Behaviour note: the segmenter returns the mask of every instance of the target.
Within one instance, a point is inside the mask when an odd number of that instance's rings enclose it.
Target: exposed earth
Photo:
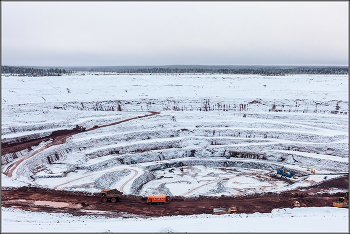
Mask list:
[[[49,136],[45,137],[39,139],[29,140],[22,142],[10,144],[6,143],[2,143],[1,148],[1,156],[9,153],[13,153],[28,148],[39,145],[40,143],[45,141],[52,140],[52,142],[48,143],[43,147],[35,151],[29,155],[19,160],[14,162],[8,166],[4,173],[7,176],[11,177],[13,172],[19,164],[25,160],[46,149],[54,145],[64,144],[68,138],[72,136],[81,132],[77,129],[68,129],[64,130],[60,130],[52,132]],[[100,128],[114,125],[118,124],[135,119],[152,116],[161,113],[157,112],[150,111],[151,114],[140,116],[135,117],[112,123],[107,125],[97,126],[93,128],[87,129],[84,131],[91,131]]]
[[[87,83],[77,77],[66,77],[69,87],[63,86],[63,81],[53,85],[56,80],[40,80],[54,87],[48,96],[45,87],[33,94],[12,90],[24,81],[19,78],[6,80],[6,104],[3,108],[2,119],[2,206],[40,212],[61,212],[76,215],[98,215],[114,217],[151,217],[202,214],[213,214],[213,208],[237,207],[237,213],[268,213],[277,208],[290,208],[293,201],[297,199],[302,207],[333,207],[332,203],[348,191],[348,127],[347,123],[348,105],[347,98],[348,90],[339,91],[340,84],[347,81],[348,77],[293,76],[288,78],[248,77],[229,76],[225,77],[169,77],[149,83],[143,76],[119,76],[111,78],[105,77],[110,85],[99,88],[100,80],[90,77]],[[101,203],[98,192],[103,189],[117,189],[123,193],[118,203]],[[150,195],[167,195],[167,203],[162,205],[148,205],[145,197]],[[276,171],[283,167],[296,175],[288,181],[284,178],[277,177]],[[93,96],[81,87],[82,82],[100,91]],[[300,92],[299,87],[287,89],[297,83],[306,86],[310,92]],[[69,91],[63,96],[62,90],[74,90],[74,97]],[[39,79],[29,80],[34,88]],[[57,86],[63,89],[56,94]],[[18,93],[23,94],[18,102]],[[188,85],[183,86],[185,78]],[[253,92],[254,98],[248,96]]]
[[[213,214],[213,209],[218,207],[225,208],[232,206],[237,206],[237,213],[268,213],[277,208],[290,208],[293,201],[297,199],[302,207],[320,207],[329,206],[340,197],[344,196],[344,193],[329,193],[333,189],[348,189],[348,176],[344,176],[339,178],[327,181],[317,185],[306,188],[302,191],[298,191],[294,190],[280,193],[271,193],[241,197],[226,197],[224,196],[215,198],[203,196],[187,198],[189,197],[167,197],[167,203],[160,205],[148,205],[144,197],[129,195],[122,195],[119,202],[115,203],[108,202],[104,203],[100,201],[99,194],[89,194],[82,192],[76,192],[28,187],[13,188],[9,190],[2,190],[1,201],[1,206],[40,212],[62,212],[69,213],[73,215],[101,215],[113,217],[132,217],[135,215],[145,217],[154,217],[178,215],[209,214]]]
[[[119,202],[115,203],[105,203],[101,202],[98,193],[91,194],[83,192],[66,191],[33,187],[3,188],[1,196],[1,206],[6,207],[17,208],[31,211],[42,212],[60,212],[69,213],[73,215],[100,215],[112,217],[154,217],[178,215],[209,214],[213,214],[213,208],[228,208],[232,206],[236,206],[239,213],[268,213],[277,208],[290,208],[293,201],[297,199],[302,207],[313,207],[332,206],[333,202],[345,194],[331,191],[335,189],[348,189],[348,174],[341,177],[323,182],[319,184],[298,190],[292,190],[279,193],[269,193],[232,197],[225,196],[217,197],[204,196],[194,197],[187,197],[179,196],[167,197],[167,203],[162,205],[147,205],[145,197],[130,195],[122,195]],[[2,154],[19,151],[25,148],[30,148],[44,141],[53,140],[40,150],[41,151],[53,145],[63,144],[67,138],[80,132],[77,130],[60,130],[54,132],[49,136],[44,138],[11,144],[2,144]],[[11,177],[13,171],[20,163],[36,153],[38,150],[28,156],[10,165],[4,173]],[[133,119],[159,114],[159,112],[152,112],[151,114],[128,119],[110,124],[111,125],[127,121]],[[92,128],[85,131],[92,131]]]

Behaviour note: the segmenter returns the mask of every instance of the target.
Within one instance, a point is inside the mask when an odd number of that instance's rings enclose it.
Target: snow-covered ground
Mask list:
[[[46,136],[53,131],[73,128],[77,124],[90,128],[95,125],[104,125],[146,114],[150,111],[161,111],[158,115],[137,119],[75,135],[67,139],[67,143],[46,149],[21,163],[10,178],[2,174],[2,185],[13,186],[28,184],[58,189],[81,190],[97,192],[103,188],[117,188],[128,182],[124,187],[126,193],[137,193],[141,195],[163,193],[169,195],[210,195],[215,196],[267,191],[280,191],[313,184],[338,176],[333,174],[348,172],[348,75],[300,75],[273,77],[253,75],[186,75],[172,76],[156,75],[148,76],[144,75],[36,77],[2,77],[2,142],[11,143]],[[267,175],[283,166],[301,175],[292,186],[285,182],[271,179]],[[2,156],[2,172],[10,165],[46,144]],[[179,172],[180,164],[192,168]],[[317,171],[319,176],[311,175],[308,167]],[[136,176],[129,180],[133,176],[130,167],[139,172]],[[235,169],[234,173],[223,168]]]
[[[2,102],[7,105],[14,104],[32,103],[87,102],[92,102],[114,100],[133,100],[142,98],[153,99],[164,99],[168,98],[174,100],[185,98],[185,99],[204,98],[238,99],[289,100],[306,100],[323,102],[332,100],[343,101],[348,101],[348,75],[307,75],[275,76],[245,75],[180,75],[176,76],[170,75],[136,75],[82,76],[40,77],[8,77],[2,76]]]
[[[288,232],[302,232],[325,233],[347,232],[349,226],[348,209],[344,209],[331,207],[314,207],[308,208],[297,208],[275,209],[270,213],[238,214],[216,215],[198,215],[165,217],[144,219],[142,218],[109,218],[98,216],[73,216],[69,214],[57,213],[46,213],[25,211],[9,208],[2,208],[2,213],[1,217],[2,225],[2,232],[24,232],[28,233],[53,232],[80,232],[87,233],[91,232],[146,233],[144,232],[156,233],[160,232],[165,233],[173,232],[190,233],[215,233],[226,232],[230,233],[241,232],[275,232],[279,233]]]
[[[2,77],[2,143],[12,143],[47,136],[57,130],[74,128],[77,124],[90,128],[96,125],[100,126],[147,114],[151,111],[159,111],[159,114],[85,132],[70,136],[65,144],[52,146],[23,161],[14,171],[11,178],[3,174],[11,164],[29,155],[49,142],[44,142],[37,146],[14,153],[2,155],[2,186],[9,187],[31,185],[56,189],[98,192],[104,189],[121,189],[126,193],[144,196],[157,194],[190,196],[205,195],[209,196],[238,195],[265,192],[276,192],[309,186],[348,173],[348,75],[303,75],[281,76],[237,75],[136,75],[37,77]],[[24,221],[28,212],[20,213],[3,207],[3,231],[13,231],[8,229],[16,220],[15,215],[23,215],[21,225],[15,227],[19,230],[56,231],[63,225],[66,231],[121,231],[146,231],[209,232],[280,231],[288,225],[288,231],[343,231],[344,209],[322,208],[303,208],[299,210],[275,211],[271,214],[254,214],[245,219],[236,215],[162,218],[147,220],[134,219],[109,221],[103,218],[72,217],[58,214],[36,214],[40,222]],[[269,176],[281,167],[297,172],[294,185]],[[105,229],[95,229],[94,224],[108,223]],[[262,224],[253,228],[246,220]],[[184,221],[184,226],[175,224]],[[225,225],[213,224],[222,221]],[[315,175],[308,168],[315,170]],[[58,217],[65,217],[61,222]]]

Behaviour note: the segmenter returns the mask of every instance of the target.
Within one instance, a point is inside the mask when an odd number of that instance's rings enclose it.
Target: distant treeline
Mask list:
[[[161,68],[155,67],[153,68],[136,68],[130,69],[127,68],[123,69],[115,70],[115,72],[124,73],[173,73],[177,74],[186,73],[200,73],[223,74],[256,74],[272,76],[280,75],[293,74],[348,74],[348,67],[309,67],[287,68],[274,68],[270,67],[250,68]],[[98,71],[98,69],[95,70]]]
[[[115,73],[151,73],[174,74],[189,73],[232,74],[256,74],[269,76],[295,74],[348,74],[348,66],[209,66],[181,65],[175,66],[115,66],[93,67],[67,67],[63,68],[27,67],[22,67],[2,66],[2,74],[23,74],[27,75],[29,74],[41,76],[44,75],[54,75],[69,74],[77,72],[88,72],[92,73],[96,72]]]
[[[23,67],[5,66],[1,66],[1,73],[4,74],[15,74],[22,75],[41,76],[59,76],[63,74],[72,73],[74,72],[72,71],[66,71],[65,69],[57,68],[49,68],[45,69],[43,68]]]

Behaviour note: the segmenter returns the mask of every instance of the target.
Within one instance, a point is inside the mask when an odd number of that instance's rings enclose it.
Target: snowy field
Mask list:
[[[301,232],[328,233],[347,232],[349,224],[348,215],[348,209],[342,209],[331,207],[317,207],[288,209],[275,209],[270,213],[238,214],[216,215],[199,215],[167,217],[143,219],[141,218],[107,218],[99,216],[82,216],[76,217],[69,214],[32,212],[9,208],[2,208],[2,232],[24,232],[28,233],[53,232],[79,232],[83,233],[96,232],[112,232],[125,233],[132,232],[143,233],[147,232],[154,233],[184,232],[193,233],[215,233],[226,232],[230,233],[239,232],[274,232],[278,233],[285,232]]]
[[[50,147],[21,162],[10,177],[3,173],[8,167],[46,145],[51,141],[18,152],[2,155],[2,186],[7,187],[29,185],[56,189],[93,192],[116,188],[127,194],[146,196],[151,195],[213,196],[276,192],[306,187],[348,173],[348,75],[302,75],[280,76],[238,75],[159,75],[140,74],[132,75],[37,77],[2,77],[2,142],[9,144],[50,135],[53,131],[74,128],[77,124],[89,128],[149,114],[149,111],[159,111],[156,115],[134,119],[122,123],[77,134],[68,138],[66,143]],[[11,231],[57,231],[64,226],[64,231],[109,231],[113,232],[134,231],[218,232],[281,231],[286,226],[290,232],[297,231],[331,232],[347,230],[347,209],[327,208],[303,208],[299,210],[275,211],[271,214],[253,214],[247,219],[238,215],[185,217],[162,218],[147,220],[133,219],[127,220],[117,219],[117,223],[101,218],[73,217],[57,214],[35,214],[39,221],[31,221],[25,217],[33,215],[26,212],[20,213],[11,209],[2,209],[3,231],[10,231],[10,227],[15,226]],[[292,184],[270,176],[282,167],[297,172]],[[107,222],[104,230],[93,228]],[[261,224],[253,227],[244,220]],[[19,215],[23,216],[21,225],[17,225]],[[226,223],[221,225],[212,224],[216,221]],[[314,174],[307,168],[315,170]]]

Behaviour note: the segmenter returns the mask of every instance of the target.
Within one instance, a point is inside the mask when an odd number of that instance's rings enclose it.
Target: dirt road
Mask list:
[[[53,139],[52,142],[48,143],[39,149],[33,152],[27,156],[20,159],[10,164],[3,173],[9,177],[11,177],[15,169],[24,161],[35,155],[40,152],[54,145],[64,144],[69,137],[76,134],[81,133],[81,132],[75,129],[71,130],[62,130],[54,131],[50,136],[24,142],[11,144],[2,144],[1,151],[2,155],[15,152],[38,145],[42,142],[47,140]],[[161,112],[156,112],[150,111],[151,114],[139,116],[112,123],[107,125],[104,125],[93,128],[88,129],[85,131],[91,131],[96,129],[114,125],[118,124],[135,119],[147,117],[155,115]]]
[[[23,187],[10,190],[2,190],[1,199],[1,205],[4,207],[9,207],[41,212],[57,212],[70,213],[74,215],[105,215],[113,217],[131,217],[134,215],[152,217],[179,215],[208,214],[213,214],[213,208],[236,206],[239,213],[252,213],[257,212],[266,213],[270,212],[275,208],[290,208],[293,199],[298,200],[302,207],[317,207],[332,206],[332,203],[345,193],[316,193],[322,190],[333,188],[348,188],[348,177],[344,176],[337,179],[327,181],[314,187],[310,187],[303,191],[288,191],[277,194],[269,193],[262,195],[257,195],[241,197],[199,197],[195,198],[175,197],[168,197],[168,203],[161,205],[148,205],[145,198],[136,196],[124,195],[120,198],[120,202],[114,203],[109,202],[105,203],[101,202],[98,194],[85,194],[81,192],[76,192],[46,189],[30,187]]]
[[[126,194],[125,190],[124,192],[124,187],[138,175],[138,171],[134,169],[127,169],[130,170],[134,171],[134,173],[133,177],[132,177],[125,182],[123,184],[120,188],[119,190],[124,194]]]
[[[52,146],[62,144],[66,142],[66,139],[72,135],[74,134],[65,134],[67,135],[59,136],[55,137],[52,142],[46,144],[42,147],[40,149],[36,150],[27,156],[16,161],[12,163],[8,166],[4,172],[4,174],[8,176],[8,177],[12,177],[13,172],[18,166],[20,164],[24,161],[28,159],[38,153]]]

